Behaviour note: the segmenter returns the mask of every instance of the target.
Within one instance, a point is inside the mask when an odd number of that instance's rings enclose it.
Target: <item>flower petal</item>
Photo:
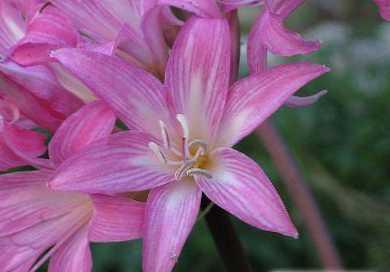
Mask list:
[[[55,76],[46,66],[39,65],[28,67],[23,67],[9,61],[9,62],[0,62],[0,71],[17,84],[27,90],[43,103],[46,104],[55,116],[60,119],[65,119],[65,117],[72,113],[84,104],[72,94],[67,91],[60,85]],[[24,109],[20,106],[21,111]]]
[[[54,135],[49,144],[49,157],[58,165],[67,158],[76,153],[91,143],[102,138],[107,137],[111,134],[115,124],[115,116],[103,101],[95,101],[83,107],[77,112],[68,117]]]
[[[374,1],[378,6],[380,10],[380,13],[383,18],[388,21],[390,21],[390,1],[388,0],[374,0]]]
[[[148,144],[155,140],[150,135],[134,131],[120,133],[112,135],[108,143],[100,145],[95,145],[80,152],[66,161],[59,167],[56,175],[49,185],[53,189],[107,194],[134,191],[140,191],[153,188],[174,180],[173,176],[156,157],[154,153],[149,149]]]
[[[289,217],[285,208],[277,192],[266,175],[256,163],[241,153],[229,148],[221,148],[214,151],[213,156],[215,160],[215,164],[211,170],[212,178],[208,179],[199,175],[195,179],[203,192],[214,202],[243,221],[255,227],[269,231],[276,232],[293,237],[297,237],[297,232]]]
[[[299,107],[304,107],[309,106],[315,103],[323,96],[327,94],[327,92],[326,90],[322,90],[313,95],[301,97],[302,96],[292,96],[288,98],[285,104],[287,104],[285,105],[292,108]]]
[[[302,63],[280,65],[264,72],[255,74],[237,82],[232,87],[230,91],[228,101],[225,110],[225,114],[220,129],[220,135],[218,139],[218,145],[230,146],[236,143],[251,132],[281,106],[294,93],[307,83],[322,74],[330,70],[325,66],[308,63]]]
[[[221,19],[202,19],[192,17],[183,27],[176,40],[167,65],[166,78],[166,83],[170,92],[172,102],[176,113],[184,114],[190,125],[190,131],[191,137],[199,139],[207,140],[213,136],[223,114],[223,108],[226,100],[229,83],[231,54],[230,41],[230,32],[227,20]]]
[[[50,162],[45,159],[36,158],[41,155],[46,151],[46,147],[45,142],[46,138],[44,135],[34,131],[21,128],[14,125],[8,124],[4,124],[4,129],[1,138],[2,143],[0,145],[3,145],[2,150],[4,156],[6,157],[2,158],[4,164],[8,160],[12,165],[11,161],[13,157],[14,161],[12,168],[13,167],[18,166],[27,165],[31,164],[40,167],[50,168]]]
[[[151,191],[147,200],[145,224],[145,232],[143,250],[143,271],[148,272],[167,272],[171,271],[177,260],[188,236],[195,222],[200,206],[201,196],[201,192],[192,181],[173,182]]]
[[[99,97],[109,104],[120,119],[125,122],[129,129],[135,129],[152,134],[156,136],[160,136],[160,129],[157,117],[169,124],[169,112],[168,112],[162,85],[156,78],[142,70],[135,67],[115,57],[112,57],[97,53],[74,49],[61,49],[52,54],[57,59],[68,69],[72,72],[84,83]]]
[[[88,233],[88,227],[86,226],[79,230],[66,242],[58,249],[52,257],[50,261],[48,270],[52,272],[60,272],[64,271],[75,272],[86,272],[91,271],[92,267],[92,259],[90,250],[89,246]]]
[[[62,120],[61,117],[54,113],[47,104],[32,95],[28,90],[17,84],[11,80],[6,76],[0,72],[0,97],[8,100],[17,106],[22,115],[28,118],[33,121],[41,127],[49,129],[50,131],[54,131],[60,124]]]
[[[164,5],[170,5],[193,13],[201,17],[218,18],[220,18],[222,15],[217,3],[217,1],[203,0],[158,0],[159,4]]]
[[[27,32],[24,38],[18,42],[11,55],[13,60],[22,65],[31,65],[42,64],[50,61],[49,53],[52,50],[64,47],[76,47],[78,40],[78,34],[68,19],[58,10],[52,6],[47,6],[42,12],[38,13],[29,23],[27,28]]]
[[[91,241],[98,242],[123,241],[141,238],[143,231],[145,204],[131,199],[127,197],[117,196],[113,197],[100,195],[94,195],[92,198],[95,211],[90,227],[89,234],[89,238]]]
[[[0,4],[0,54],[3,58],[8,56],[10,48],[20,39],[22,38],[25,32],[25,28],[26,28],[23,17],[20,11],[8,1],[1,1]]]

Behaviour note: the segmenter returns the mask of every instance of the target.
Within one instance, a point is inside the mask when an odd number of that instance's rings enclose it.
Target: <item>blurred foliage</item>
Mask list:
[[[318,53],[288,60],[306,60],[326,64],[332,68],[332,72],[305,87],[299,94],[307,94],[326,88],[330,92],[313,106],[302,109],[282,108],[273,118],[285,137],[315,195],[344,262],[347,268],[390,270],[390,87],[390,24],[383,23],[377,15],[375,6],[369,1],[317,1],[309,3],[298,11],[288,22],[295,30],[307,30],[307,36],[321,39],[323,48]],[[294,208],[286,191],[264,149],[254,136],[250,136],[238,145],[239,149],[258,161],[269,175],[280,192],[300,232],[300,239],[296,240],[257,230],[233,219],[240,237],[256,272],[280,268],[319,268],[320,264],[312,243],[307,235],[298,210]],[[205,223],[202,219],[195,227],[186,244],[175,271],[197,272],[202,271],[223,271],[223,267]],[[141,241],[124,243],[100,245],[93,245],[94,272],[115,272],[140,271]],[[258,10],[252,8],[240,13],[246,32]],[[270,58],[274,63],[287,61],[276,58]]]

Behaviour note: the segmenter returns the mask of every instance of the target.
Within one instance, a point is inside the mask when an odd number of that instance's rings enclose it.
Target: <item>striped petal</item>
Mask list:
[[[73,114],[65,120],[61,126],[56,132],[49,144],[49,157],[54,163],[58,165],[67,158],[76,153],[94,141],[107,137],[111,134],[115,124],[115,116],[103,101],[95,101],[83,107],[77,112]]]
[[[167,66],[166,77],[166,83],[170,93],[175,112],[185,115],[190,125],[190,133],[194,138],[206,140],[213,137],[221,119],[229,85],[231,48],[230,47],[230,32],[228,22],[223,19],[208,19],[192,18],[185,24],[176,40]]]
[[[229,148],[221,148],[214,151],[212,155],[215,162],[212,169],[209,169],[213,177],[209,179],[198,175],[195,179],[202,191],[216,204],[234,215],[243,221],[251,225],[264,230],[275,232],[294,237],[297,237],[297,232],[289,217],[285,208],[277,192],[266,175],[256,163],[241,153]]]
[[[26,34],[23,39],[18,42],[11,55],[12,59],[22,65],[31,65],[42,64],[50,61],[49,52],[52,50],[64,47],[76,47],[78,40],[78,34],[68,19],[58,10],[51,6],[47,6],[43,11],[39,13],[29,22]]]
[[[89,246],[88,231],[88,227],[84,227],[79,230],[59,248],[53,255],[50,261],[48,270],[51,272],[60,272],[64,271],[75,272],[88,272],[92,270],[92,258]]]
[[[158,0],[159,4],[164,5],[168,5],[176,7],[193,13],[201,17],[216,18],[220,18],[222,15],[217,3],[217,1],[203,0]]]
[[[159,137],[160,133],[159,121],[156,117],[168,124],[170,118],[166,103],[164,90],[161,83],[151,75],[140,69],[126,63],[118,58],[92,52],[75,49],[61,49],[53,53],[53,56],[59,60],[64,66],[72,72],[99,97],[109,105],[121,120],[125,122],[129,129],[136,129]]]
[[[280,107],[284,104],[286,100],[303,86],[315,78],[330,70],[325,66],[307,63],[279,65],[264,72],[255,74],[237,82],[232,87],[230,91],[228,101],[225,110],[224,118],[221,124],[220,131],[220,135],[218,139],[218,145],[230,146],[233,145],[246,136]]]
[[[49,69],[44,66],[40,65],[28,67],[23,67],[11,62],[2,62],[0,65],[0,72],[20,86],[27,90],[48,107],[57,118],[64,119],[70,114],[81,107],[83,103],[73,95],[67,91],[60,85],[55,76]],[[22,110],[24,108],[18,107]]]
[[[18,159],[14,162],[20,162],[13,166],[18,166],[32,164],[36,163],[40,166],[46,167],[49,164],[47,160],[41,159],[37,159],[37,157],[43,154],[46,150],[46,146],[45,144],[46,138],[44,135],[34,131],[21,128],[14,125],[8,124],[4,124],[4,128],[3,132],[1,136],[3,142],[1,145],[7,145],[2,151],[10,150]],[[8,158],[12,158],[12,154],[8,153]]]
[[[181,181],[174,182],[151,191],[147,201],[145,223],[145,234],[143,242],[143,272],[170,272],[177,261],[186,240],[191,231],[196,219],[200,206],[201,196],[201,192],[192,181]]]
[[[92,197],[95,212],[89,230],[89,240],[96,242],[125,241],[128,240],[141,238],[143,231],[145,204],[131,199],[127,197],[115,196],[115,197],[99,195],[96,195]]]
[[[133,191],[140,191],[150,189],[172,181],[174,178],[170,171],[158,160],[153,152],[149,149],[148,144],[155,140],[147,134],[134,131],[130,131],[114,135],[110,138],[108,143],[87,148],[83,151],[65,161],[58,169],[57,174],[49,184],[53,189],[60,190],[108,194]]]

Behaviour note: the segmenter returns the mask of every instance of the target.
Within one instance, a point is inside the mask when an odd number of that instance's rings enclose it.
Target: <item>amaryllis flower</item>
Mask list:
[[[0,171],[4,171],[11,168],[30,164],[30,159],[33,159],[43,154],[46,150],[45,142],[46,138],[44,135],[31,130],[24,127],[20,113],[17,107],[12,103],[8,101],[0,99]]]
[[[22,114],[32,120],[38,125],[48,129],[54,131],[68,115],[81,107],[82,103],[79,99],[65,90],[60,84],[53,73],[45,66],[22,67],[14,62],[9,58],[14,47],[23,37],[25,33],[27,21],[31,18],[30,13],[33,13],[38,4],[33,5],[31,0],[27,1],[5,0],[0,2],[0,97],[8,99],[17,105]]]
[[[380,13],[383,18],[388,21],[390,21],[390,0],[374,0],[374,1],[378,6],[380,10]]]
[[[47,188],[47,181],[51,179],[55,169],[62,161],[78,152],[95,141],[105,142],[113,129],[115,117],[111,111],[101,102],[95,102],[85,106],[79,111],[69,117],[57,131],[49,145],[49,152],[51,168],[0,175],[0,261],[2,271],[26,271],[35,270],[50,257],[49,272],[59,271],[82,272],[91,271],[92,263],[89,242],[122,241],[141,237],[144,214],[144,204],[123,196],[88,195],[84,193],[70,192],[57,192]],[[111,140],[115,141],[115,135]]]
[[[230,37],[228,22],[223,19],[207,19],[191,18],[186,24],[177,38],[168,62],[165,85],[148,73],[127,64],[119,59],[96,53],[74,49],[64,49],[54,52],[53,56],[78,77],[109,105],[130,130],[121,134],[115,141],[105,145],[91,147],[68,159],[59,167],[56,175],[49,184],[54,189],[61,190],[111,194],[123,192],[150,190],[147,202],[143,257],[143,271],[170,271],[176,262],[185,241],[197,217],[203,192],[215,203],[247,223],[262,229],[296,237],[297,233],[278,194],[266,175],[254,161],[231,147],[248,134],[282,105],[288,97],[309,81],[329,70],[324,66],[306,63],[282,65],[239,81],[229,89]]]
[[[156,6],[154,1],[141,1],[137,0],[127,1],[105,1],[87,0],[83,1],[73,0],[52,0],[50,5],[44,8],[32,19],[27,28],[27,35],[15,49],[12,56],[18,63],[29,65],[50,60],[48,51],[55,48],[70,47],[82,47],[96,51],[103,51],[109,54],[115,54],[158,75],[163,75],[168,54],[168,47],[165,36],[166,32],[174,31],[177,26],[183,24],[171,12],[167,7]]]
[[[180,1],[172,0],[159,0],[159,4],[171,5],[192,12],[198,16],[216,18],[226,16],[226,12],[239,8],[246,5],[263,4],[263,8],[251,29],[248,41],[248,59],[249,70],[251,73],[263,71],[267,68],[267,55],[269,51],[277,55],[286,56],[291,56],[301,54],[308,54],[318,50],[320,47],[319,41],[305,41],[300,34],[290,31],[284,26],[284,22],[291,13],[302,4],[304,0],[225,0],[221,1],[211,0]],[[286,106],[295,107],[308,106],[314,103],[327,93],[326,91],[321,91],[313,95],[304,97],[296,96],[291,96],[286,102]]]

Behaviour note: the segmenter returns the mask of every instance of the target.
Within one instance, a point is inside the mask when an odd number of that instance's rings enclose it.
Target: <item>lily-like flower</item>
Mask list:
[[[378,6],[380,10],[380,13],[383,18],[388,21],[390,21],[390,0],[374,0],[374,1]]]
[[[121,241],[140,238],[142,234],[142,227],[144,215],[144,204],[123,196],[88,195],[84,193],[70,192],[57,192],[47,188],[47,181],[52,178],[56,167],[64,160],[96,141],[104,142],[108,141],[115,122],[115,115],[101,102],[93,102],[72,115],[60,127],[49,144],[50,168],[33,171],[18,172],[0,175],[0,262],[2,271],[34,271],[50,257],[49,272],[63,271],[76,272],[86,272],[91,271],[92,263],[89,242]]]
[[[143,258],[143,268],[145,272],[158,271],[170,271],[176,262],[184,243],[194,224],[199,210],[202,192],[215,203],[248,224],[262,229],[296,237],[297,233],[276,190],[260,167],[251,159],[231,147],[247,135],[282,105],[288,97],[309,81],[328,71],[324,66],[306,63],[282,65],[254,75],[239,81],[229,88],[230,56],[230,33],[228,23],[225,19],[202,19],[193,17],[185,24],[174,45],[167,67],[165,85],[151,75],[144,71],[128,65],[119,59],[96,53],[74,49],[64,49],[54,52],[53,56],[85,83],[99,97],[107,103],[131,131],[125,132],[112,143],[89,148],[67,160],[59,167],[57,173],[48,185],[57,190],[112,194],[121,192],[151,190],[147,200]]]
[[[23,67],[13,62],[10,58],[14,48],[23,37],[26,31],[27,20],[29,20],[39,5],[32,0],[23,1],[11,0],[0,1],[0,96],[14,102],[24,116],[32,120],[38,125],[53,131],[58,127],[65,118],[76,110],[81,107],[82,102],[73,95],[66,91],[60,84],[53,73],[45,66],[41,65],[30,67]]]
[[[45,142],[46,138],[43,134],[33,131],[24,127],[20,112],[14,104],[8,101],[0,99],[0,171],[4,171],[14,167],[26,165],[30,165],[30,159],[33,159],[43,154],[46,150]]]
[[[50,5],[41,10],[31,21],[27,29],[27,34],[14,51],[13,58],[19,63],[26,65],[35,64],[39,62],[50,61],[48,51],[56,48],[71,47],[83,47],[95,51],[103,51],[109,54],[114,54],[159,76],[163,75],[168,54],[168,45],[166,41],[166,31],[175,31],[175,28],[183,23],[175,17],[167,7],[156,6],[154,1],[141,1],[137,0],[127,1],[106,1],[88,0],[84,1],[72,0],[52,0]]]
[[[286,56],[291,56],[301,54],[308,54],[318,50],[321,44],[317,41],[305,41],[301,35],[285,28],[284,22],[291,13],[302,4],[304,0],[221,0],[223,1],[208,0],[182,1],[170,0],[159,0],[160,4],[169,5],[184,9],[201,17],[219,18],[225,13],[246,5],[256,5],[263,4],[262,10],[251,29],[248,40],[248,59],[249,70],[252,74],[267,69],[267,57],[269,51],[277,55]],[[286,101],[286,105],[290,107],[297,107],[308,106],[316,102],[328,92],[324,90],[313,95],[304,97],[296,96],[292,96]]]

